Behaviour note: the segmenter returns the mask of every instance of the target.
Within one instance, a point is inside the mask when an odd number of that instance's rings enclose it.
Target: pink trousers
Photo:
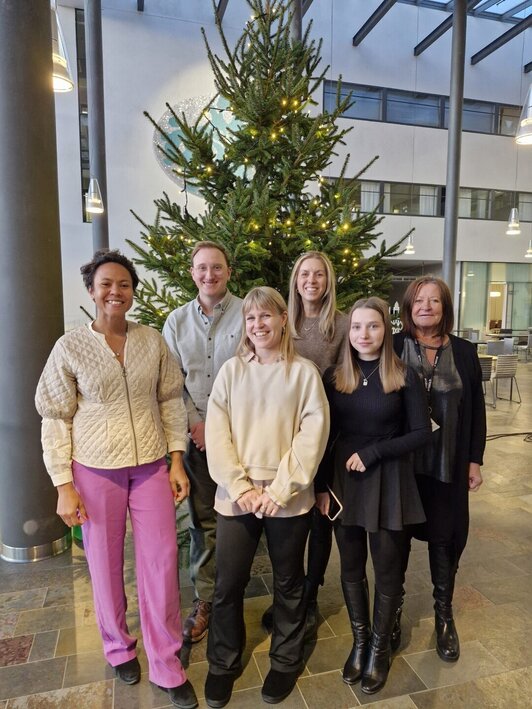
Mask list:
[[[130,635],[126,620],[127,603],[124,585],[124,547],[127,511],[130,515],[134,541],[139,609],[144,645],[149,665],[149,680],[164,688],[175,687],[185,683],[186,676],[177,654],[182,644],[178,575],[175,507],[168,477],[168,470],[165,458],[148,464],[111,470],[88,467],[73,461],[74,484],[84,502],[89,520],[82,526],[84,547],[91,577],[96,615],[107,660],[113,667],[136,657],[136,639]]]

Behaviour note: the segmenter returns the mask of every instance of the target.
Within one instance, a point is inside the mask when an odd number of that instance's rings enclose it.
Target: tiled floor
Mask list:
[[[319,599],[322,621],[315,646],[308,648],[306,668],[296,689],[282,705],[292,709],[302,707],[335,709],[367,705],[380,709],[498,708],[521,709],[532,705],[532,446],[519,435],[488,441],[483,486],[471,500],[471,532],[457,580],[455,612],[463,650],[458,664],[443,664],[435,654],[430,589],[426,550],[420,543],[414,547],[408,572],[403,641],[384,690],[371,698],[341,682],[341,669],[352,644],[340,589],[337,553],[333,555]],[[167,694],[149,684],[146,670],[139,686],[129,687],[117,681],[104,661],[94,617],[89,578],[83,552],[74,546],[72,551],[56,558],[25,566],[0,562],[0,709],[58,707],[84,709],[131,709],[169,706]],[[260,695],[261,681],[268,669],[268,638],[260,627],[261,614],[269,604],[270,566],[264,552],[257,557],[246,603],[247,639],[245,671],[236,686],[230,707],[256,707],[262,705]],[[488,434],[522,433],[532,430],[532,362],[520,364],[518,375],[523,405],[498,400],[496,411],[488,407]],[[207,670],[204,641],[182,654],[189,665],[188,673],[203,706],[203,683]],[[130,544],[126,572],[130,603],[130,629],[138,630]],[[185,611],[191,600],[191,589],[185,572],[182,576],[182,602]],[[145,671],[145,657],[141,648],[140,661]]]

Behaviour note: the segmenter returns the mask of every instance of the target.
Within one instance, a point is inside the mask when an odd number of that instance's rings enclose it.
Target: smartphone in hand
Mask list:
[[[330,502],[329,509],[327,516],[330,521],[335,521],[343,510],[343,506],[339,499],[335,494],[331,488],[327,485],[330,498]]]

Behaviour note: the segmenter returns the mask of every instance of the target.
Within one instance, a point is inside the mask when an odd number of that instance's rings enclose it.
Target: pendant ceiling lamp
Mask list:
[[[413,237],[410,235],[408,238],[407,244],[404,253],[406,255],[411,255],[415,254],[415,251],[413,243]]]
[[[104,212],[104,205],[98,181],[96,178],[90,178],[88,190],[85,196],[86,202],[86,211],[89,213],[94,213],[96,214]]]
[[[527,250],[524,256],[526,258],[532,259],[532,238],[529,242]]]
[[[507,226],[506,235],[512,236],[514,235],[518,235],[521,233],[519,217],[518,209],[514,207],[511,209],[509,218]]]
[[[528,89],[521,113],[515,138],[515,143],[522,145],[528,145],[532,144],[532,83]]]
[[[67,92],[73,90],[73,80],[65,44],[58,16],[55,0],[51,4],[51,22],[52,44],[53,70],[53,88],[54,92]]]

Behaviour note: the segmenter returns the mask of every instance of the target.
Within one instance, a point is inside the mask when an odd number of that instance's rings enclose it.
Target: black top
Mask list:
[[[469,519],[468,503],[469,489],[468,473],[470,461],[482,465],[486,436],[486,418],[481,369],[475,346],[468,341],[449,334],[454,362],[462,383],[462,395],[458,415],[455,466],[452,483],[455,487],[455,505],[453,506],[456,548],[459,556],[464,549],[467,539]],[[394,347],[398,355],[402,356],[406,333],[394,334]]]
[[[415,451],[415,472],[429,476],[448,484],[454,479],[459,417],[462,395],[462,383],[456,368],[450,341],[436,355],[435,366],[428,360],[424,346],[406,337],[401,358],[418,373],[422,382],[431,381],[430,391],[427,392],[430,415],[433,422],[432,445]]]
[[[332,379],[334,368],[329,368],[324,375],[324,383],[331,410],[331,431],[327,452],[318,472],[317,489],[324,490],[328,483],[342,503],[344,508],[338,519],[342,524],[362,526],[369,532],[376,532],[380,528],[399,530],[405,525],[422,522],[425,518],[415,481],[410,453],[417,447],[425,445],[431,436],[426,398],[421,384],[413,369],[407,368],[406,386],[397,392],[384,394],[378,371],[369,377],[377,362],[360,361],[361,369],[368,382],[365,387],[362,382],[352,394],[342,394],[335,389]],[[366,467],[366,472],[346,471],[346,461],[356,451]]]

